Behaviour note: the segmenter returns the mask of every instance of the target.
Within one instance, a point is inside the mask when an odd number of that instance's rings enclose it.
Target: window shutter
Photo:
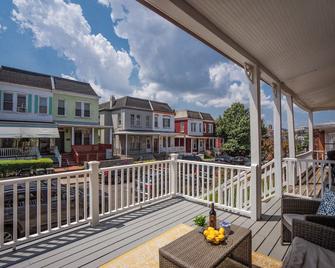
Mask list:
[[[28,96],[28,112],[31,113],[32,111],[32,96],[30,93]]]
[[[52,97],[49,97],[49,115],[53,114],[52,113]]]
[[[39,103],[39,97],[40,96],[36,95],[34,97],[34,112],[37,113],[38,113]]]

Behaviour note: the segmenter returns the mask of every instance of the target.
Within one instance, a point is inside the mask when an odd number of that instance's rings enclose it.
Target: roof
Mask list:
[[[244,66],[246,62],[259,66],[261,79],[270,85],[274,83],[281,86],[284,92],[292,96],[295,103],[304,109],[315,111],[335,108],[335,26],[335,18],[334,14],[335,6],[335,1],[322,0],[316,1],[294,1],[290,0],[274,1],[254,0],[251,5],[249,1],[237,1],[223,0],[201,1],[195,0],[173,1],[139,0],[145,5],[239,65]]]
[[[5,66],[1,66],[0,69],[0,81],[4,82],[17,84],[21,85],[30,86],[47,89],[52,89],[51,79],[50,76],[38,73],[18,69]]]
[[[54,81],[55,88],[53,89],[93,96],[98,96],[94,90],[89,83],[72,80],[58,77],[55,77],[45,74],[38,73],[5,66],[0,66],[0,81],[28,86],[37,87],[39,88],[52,90],[52,84],[51,79],[53,77]]]
[[[203,120],[208,121],[214,121],[213,116],[212,118],[211,114],[202,112],[200,112],[201,116],[202,116]]]
[[[98,96],[94,90],[89,83],[82,82],[68,79],[56,77],[54,77],[55,89],[58,90],[73,92],[74,93],[87,95],[94,96]]]
[[[144,110],[156,112],[174,113],[171,107],[166,103],[144,99],[137,98],[135,97],[126,96],[115,100],[111,109],[111,110],[115,110],[123,108],[128,108]],[[98,105],[100,109],[103,110],[109,109],[110,105],[110,101]]]
[[[177,119],[180,118],[186,118],[202,120],[207,121],[214,121],[213,117],[208,113],[201,112],[197,111],[185,110],[181,110],[183,111],[177,111],[176,114],[175,118]]]

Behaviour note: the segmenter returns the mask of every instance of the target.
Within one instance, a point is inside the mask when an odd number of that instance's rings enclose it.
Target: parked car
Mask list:
[[[219,156],[215,158],[215,162],[227,164],[231,164],[233,160],[233,157],[232,157],[228,155],[223,155]]]
[[[178,159],[192,161],[198,161],[202,162],[203,161],[202,158],[196,155],[178,155]]]

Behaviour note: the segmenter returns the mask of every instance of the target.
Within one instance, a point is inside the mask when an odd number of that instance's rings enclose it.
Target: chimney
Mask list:
[[[116,99],[114,95],[111,95],[109,99],[110,104],[110,108],[112,108],[116,100]]]

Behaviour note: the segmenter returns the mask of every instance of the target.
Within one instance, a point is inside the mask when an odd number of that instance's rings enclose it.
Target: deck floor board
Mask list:
[[[18,246],[16,251],[7,250],[0,253],[0,266],[27,267],[97,267],[122,254],[148,240],[153,238],[172,227],[181,223],[194,225],[193,218],[199,214],[206,215],[209,210],[207,206],[189,201],[181,198],[176,198],[163,201],[143,208],[105,219],[100,225],[95,228],[85,225]],[[267,202],[262,203],[262,220],[256,222],[247,217],[220,210],[217,210],[217,215],[220,220],[227,220],[237,225],[251,229],[253,237],[253,249],[278,259],[283,259],[289,247],[281,245],[280,236],[280,210],[281,200],[273,198]]]

